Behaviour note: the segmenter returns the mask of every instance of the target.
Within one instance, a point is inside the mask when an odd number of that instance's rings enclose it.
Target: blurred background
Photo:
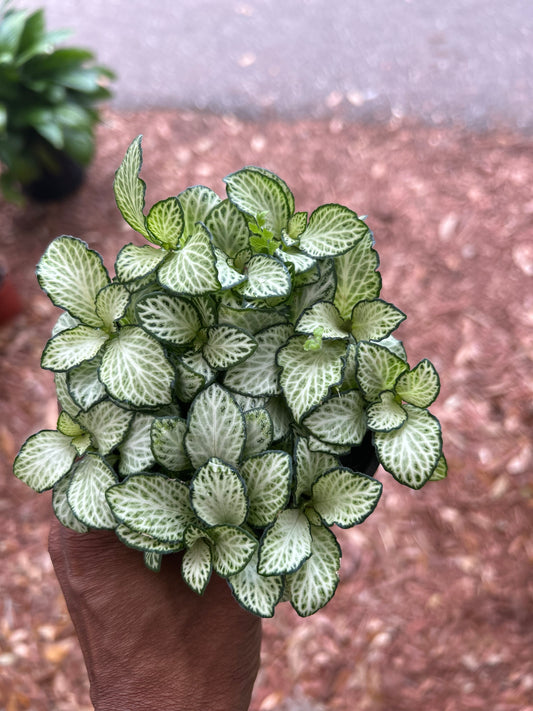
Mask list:
[[[411,365],[428,356],[441,372],[442,392],[432,409],[443,424],[449,479],[412,493],[381,472],[385,492],[375,513],[362,526],[338,534],[343,550],[341,583],[334,598],[321,613],[302,621],[284,604],[264,626],[263,664],[254,693],[251,711],[464,711],[532,711],[533,563],[533,286],[533,6],[529,0],[375,0],[371,3],[326,0],[166,0],[28,1],[15,7],[44,8],[49,29],[71,28],[69,43],[88,48],[118,75],[96,131],[96,153],[79,190],[61,202],[0,203],[0,253],[18,293],[20,313],[0,326],[0,544],[0,711],[89,711],[88,682],[76,641],[46,550],[50,498],[36,495],[11,476],[12,461],[24,438],[41,427],[54,427],[57,414],[51,374],[39,369],[39,357],[58,312],[37,288],[34,266],[52,238],[63,233],[77,235],[103,254],[109,269],[120,246],[137,238],[122,221],[113,202],[112,177],[132,139],[142,132],[148,204],[200,182],[224,194],[222,177],[250,162],[274,170],[291,185],[300,211],[332,200],[368,215],[381,259],[384,295],[409,315],[400,330]]]

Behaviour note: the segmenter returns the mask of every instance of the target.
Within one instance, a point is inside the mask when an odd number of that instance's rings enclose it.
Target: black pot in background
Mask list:
[[[42,167],[41,177],[22,186],[22,192],[30,199],[40,202],[45,202],[63,199],[77,190],[82,184],[85,178],[85,171],[83,167],[66,154],[60,151],[54,151],[49,165]]]
[[[379,465],[379,463],[372,442],[372,432],[367,432],[362,442],[358,447],[354,447],[348,455],[339,457],[341,464],[353,470],[373,477]]]

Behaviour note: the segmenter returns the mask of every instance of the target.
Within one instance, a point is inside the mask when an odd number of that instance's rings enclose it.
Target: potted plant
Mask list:
[[[0,184],[5,197],[16,201],[21,199],[21,192],[36,200],[46,200],[62,198],[79,187],[83,179],[84,169],[91,161],[94,149],[94,128],[99,116],[96,104],[110,96],[110,91],[102,85],[102,80],[112,78],[113,74],[106,68],[92,65],[93,53],[74,47],[57,47],[56,44],[71,33],[63,31],[46,32],[43,9],[32,13],[9,7],[9,1],[0,4],[0,162],[3,168],[0,178]]]
[[[64,310],[42,355],[42,367],[53,370],[61,409],[56,430],[38,431],[25,442],[14,464],[15,475],[39,492],[53,488],[53,507],[60,522],[76,531],[113,528],[122,542],[143,552],[146,565],[157,571],[164,555],[182,550],[181,574],[193,590],[202,594],[213,571],[226,578],[238,603],[259,616],[271,616],[278,601],[289,600],[299,615],[308,616],[322,607],[336,591],[341,552],[331,527],[347,528],[361,523],[377,505],[383,485],[374,475],[373,457],[400,482],[415,489],[447,475],[439,422],[427,409],[439,392],[439,375],[427,359],[410,368],[402,344],[391,334],[406,316],[379,296],[382,283],[372,234],[364,220],[347,207],[326,203],[309,215],[295,211],[294,197],[284,181],[265,169],[249,166],[226,177],[226,200],[207,187],[196,185],[145,210],[145,185],[139,176],[142,160],[140,136],[130,146],[115,176],[114,189],[117,205],[125,220],[148,241],[142,246],[127,244],[119,251],[112,280],[98,255],[79,239],[63,235],[51,243],[37,267],[38,282],[54,303]]]

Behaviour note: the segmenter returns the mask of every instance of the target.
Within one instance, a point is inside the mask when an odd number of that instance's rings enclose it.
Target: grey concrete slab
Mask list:
[[[533,129],[533,0],[297,0],[40,0],[25,0],[24,7],[44,6],[51,28],[70,27],[75,31],[71,42],[93,48],[101,60],[118,71],[115,103],[122,107],[194,107],[249,116],[324,117],[338,110],[351,118],[386,118],[392,115],[417,117],[432,122],[454,121],[481,127],[500,125],[527,130]]]

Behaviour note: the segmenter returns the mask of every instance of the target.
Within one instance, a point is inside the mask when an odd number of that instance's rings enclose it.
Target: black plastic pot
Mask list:
[[[59,151],[54,151],[52,155],[53,160],[46,165],[42,167],[40,178],[22,186],[22,191],[29,199],[39,202],[46,202],[60,200],[75,192],[83,184],[85,177],[85,169],[68,155]]]
[[[340,457],[340,461],[344,466],[348,467],[354,471],[366,474],[373,477],[379,465],[379,463],[372,442],[372,432],[367,432],[360,446],[353,448],[350,454]]]

